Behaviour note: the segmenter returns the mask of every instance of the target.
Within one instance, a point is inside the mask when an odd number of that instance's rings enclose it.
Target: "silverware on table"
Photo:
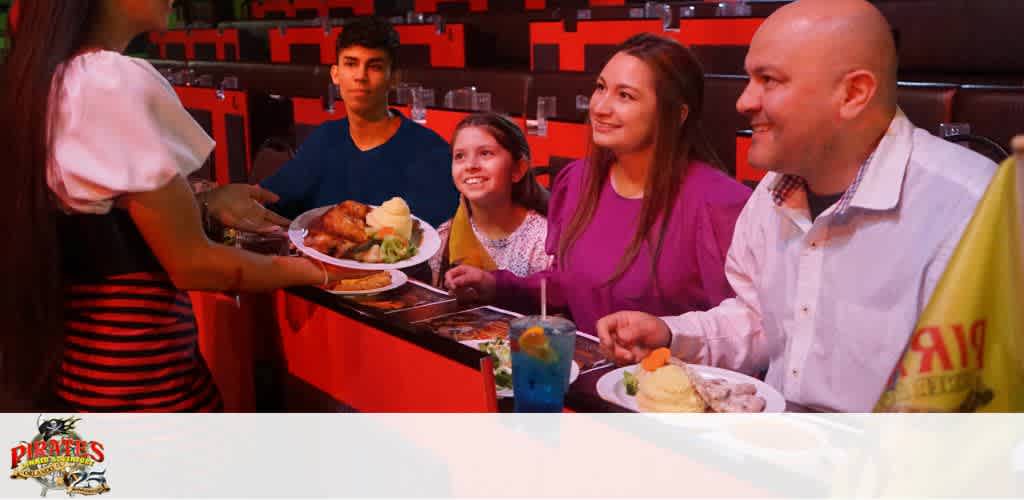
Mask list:
[[[581,376],[587,373],[607,368],[614,366],[614,364],[607,360],[602,360],[586,370],[582,370],[580,373]]]

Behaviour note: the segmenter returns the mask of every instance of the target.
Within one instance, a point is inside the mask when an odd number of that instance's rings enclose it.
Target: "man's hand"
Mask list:
[[[262,204],[276,202],[280,197],[256,185],[240,184],[228,184],[200,194],[199,199],[205,203],[209,215],[228,227],[248,232],[267,233],[289,225],[289,220],[265,208]]]
[[[667,324],[659,318],[644,312],[630,311],[622,311],[604,317],[597,322],[597,333],[600,340],[601,349],[607,358],[620,365],[637,363],[647,356],[651,350],[661,347],[668,347],[671,341],[671,333]]]

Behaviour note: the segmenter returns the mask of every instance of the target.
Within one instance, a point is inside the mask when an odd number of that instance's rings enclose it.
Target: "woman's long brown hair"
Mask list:
[[[3,174],[7,192],[0,196],[0,211],[7,243],[1,246],[0,272],[5,282],[0,297],[0,316],[5,323],[0,331],[0,410],[28,410],[37,408],[49,399],[56,369],[63,352],[63,300],[59,245],[56,229],[56,207],[47,184],[47,166],[51,156],[49,134],[51,113],[59,106],[59,93],[51,100],[51,89],[63,87],[62,64],[75,55],[86,42],[99,2],[91,0],[33,0],[19,2],[18,22],[0,82],[0,155],[3,160]]]
[[[645,184],[642,208],[637,221],[637,229],[615,272],[605,284],[610,284],[618,280],[632,264],[646,240],[653,250],[651,276],[656,289],[658,281],[656,271],[673,206],[690,160],[697,159],[720,167],[720,163],[703,130],[702,121],[704,98],[703,70],[697,60],[688,49],[673,40],[649,34],[639,34],[625,41],[615,52],[627,54],[642,60],[654,74],[657,116],[655,127],[654,153]],[[581,200],[559,242],[558,259],[562,265],[570,265],[565,256],[590,223],[611,168],[616,160],[613,151],[595,145],[591,134],[587,167]],[[687,118],[683,120],[681,112],[684,105],[688,108]],[[652,238],[657,225],[656,238]]]

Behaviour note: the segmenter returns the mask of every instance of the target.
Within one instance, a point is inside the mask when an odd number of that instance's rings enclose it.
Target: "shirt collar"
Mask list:
[[[900,109],[898,110],[885,134],[877,147],[859,169],[854,180],[837,203],[835,214],[842,214],[851,206],[873,210],[890,210],[898,205],[906,170],[912,150],[914,126]],[[806,189],[806,181],[798,176],[772,172],[763,184],[771,193],[772,199],[777,206],[783,206],[799,190]]]

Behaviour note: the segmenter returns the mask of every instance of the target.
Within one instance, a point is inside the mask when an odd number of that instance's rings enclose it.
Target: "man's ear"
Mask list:
[[[681,126],[685,124],[688,117],[689,110],[689,106],[685,104],[681,106],[680,125]]]
[[[330,66],[330,74],[331,80],[334,85],[340,85],[339,78],[340,80],[339,73],[339,68],[337,64],[335,64]]]
[[[875,74],[866,70],[856,70],[846,74],[841,83],[840,117],[844,119],[852,119],[859,115],[871,102],[877,93],[879,82]]]

